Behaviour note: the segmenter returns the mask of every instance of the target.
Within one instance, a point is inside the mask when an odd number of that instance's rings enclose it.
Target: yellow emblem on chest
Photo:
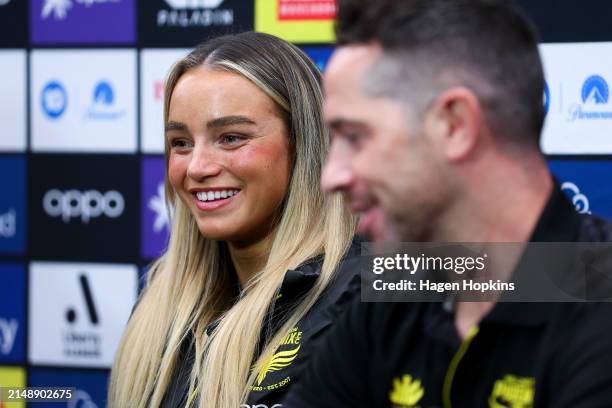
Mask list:
[[[275,354],[269,359],[266,362],[257,378],[257,386],[261,385],[266,376],[269,372],[278,371],[290,365],[297,356],[300,346],[299,346],[294,349],[279,352]]]
[[[393,389],[389,394],[390,400],[394,407],[401,408],[419,408],[415,405],[420,401],[424,394],[424,390],[420,379],[413,379],[411,375],[406,374],[401,377],[401,379],[396,377],[393,381]]]
[[[266,377],[268,373],[280,370],[291,365],[297,356],[301,346],[300,342],[301,342],[302,333],[296,326],[285,336],[281,342],[280,346],[297,346],[290,349],[279,351],[271,356],[264,364],[257,378],[257,386],[260,386]]]
[[[533,406],[535,379],[531,377],[519,377],[512,375],[506,375],[501,379],[497,380],[494,385],[493,390],[489,399],[489,408],[530,408]]]

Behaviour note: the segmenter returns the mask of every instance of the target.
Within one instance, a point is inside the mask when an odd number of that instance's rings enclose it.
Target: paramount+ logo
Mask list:
[[[70,190],[62,191],[57,189],[53,189],[46,192],[43,198],[43,207],[46,214],[52,217],[59,218],[65,223],[69,223],[72,219],[77,219],[86,224],[91,220],[101,217],[107,217],[112,219],[119,218],[123,213],[125,209],[125,201],[123,195],[119,192],[114,190],[110,190],[103,193],[97,190],[88,190],[84,191],[74,190]]]

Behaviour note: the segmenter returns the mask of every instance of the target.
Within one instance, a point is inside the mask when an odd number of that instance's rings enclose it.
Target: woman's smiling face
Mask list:
[[[263,238],[270,232],[274,220],[287,192],[291,169],[291,151],[287,126],[278,106],[259,88],[241,75],[217,70],[202,66],[185,72],[178,81],[172,93],[166,126],[166,137],[169,148],[169,161],[168,176],[171,184],[180,198],[192,213],[202,234],[208,238],[227,241],[240,245],[247,245]]]

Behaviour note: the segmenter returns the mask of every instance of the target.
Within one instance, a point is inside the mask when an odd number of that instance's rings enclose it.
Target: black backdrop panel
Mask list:
[[[203,40],[210,37],[228,33],[245,31],[253,29],[254,15],[254,0],[209,0],[208,4],[217,6],[207,8],[184,6],[199,2],[180,0],[139,0],[138,7],[138,28],[140,45],[144,47],[193,47]]]
[[[27,7],[28,1],[23,0],[0,0],[0,47],[26,47],[28,43]]]
[[[30,161],[29,184],[30,244],[31,255],[38,260],[60,260],[122,262],[132,262],[138,259],[138,237],[139,192],[137,187],[139,182],[139,161],[137,157],[125,155],[33,155]]]
[[[573,0],[516,0],[517,4],[533,19],[539,30],[543,42],[588,42],[609,41],[612,37],[612,0],[591,0],[582,2]]]

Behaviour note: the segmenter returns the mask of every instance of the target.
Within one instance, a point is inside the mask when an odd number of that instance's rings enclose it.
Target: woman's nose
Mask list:
[[[195,146],[187,170],[187,176],[197,181],[201,181],[205,179],[219,175],[224,167],[221,165],[219,155],[212,151],[213,149],[209,146],[201,144]]]

